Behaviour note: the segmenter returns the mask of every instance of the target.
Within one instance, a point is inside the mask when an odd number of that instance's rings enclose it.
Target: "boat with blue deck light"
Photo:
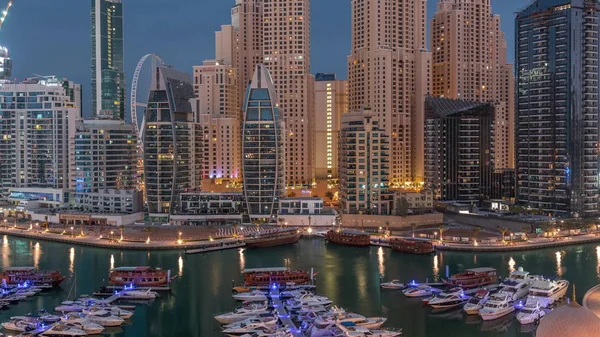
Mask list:
[[[541,278],[534,281],[531,285],[527,299],[527,300],[538,301],[541,307],[546,308],[553,304],[561,298],[565,296],[569,285],[569,282],[565,280],[556,280],[558,281],[547,279]]]
[[[479,311],[479,315],[481,316],[484,321],[493,320],[507,315],[515,311],[515,307],[510,303],[510,295],[498,293],[491,296],[489,300],[484,304],[483,308]]]
[[[501,293],[507,294],[510,298],[511,301],[515,301],[524,297],[528,294],[532,283],[540,277],[530,275],[529,272],[524,271],[522,267],[520,267],[514,271],[506,278],[500,283],[501,287],[499,291]]]
[[[544,317],[546,313],[539,303],[536,299],[530,298],[522,308],[516,317],[520,324],[530,324],[535,322]]]
[[[404,283],[402,283],[398,280],[396,279],[389,282],[381,283],[380,286],[383,289],[397,289],[399,290],[404,289],[408,286]]]
[[[462,305],[470,299],[470,296],[465,296],[463,289],[459,288],[454,288],[437,294],[435,298],[429,300],[428,304],[435,309],[448,309],[457,307]]]

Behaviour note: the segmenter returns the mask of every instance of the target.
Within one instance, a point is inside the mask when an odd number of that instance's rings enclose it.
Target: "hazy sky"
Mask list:
[[[84,109],[90,109],[90,40],[89,13],[91,0],[16,0],[0,33],[0,44],[7,46],[13,59],[13,77],[21,79],[37,74],[67,77],[84,85]],[[191,66],[201,64],[204,59],[214,58],[214,33],[221,25],[230,23],[230,9],[235,0],[122,0],[125,8],[125,60],[128,83],[140,57],[148,53],[157,53],[168,63],[181,70],[191,72]],[[346,57],[350,49],[350,0],[312,0],[312,72],[336,72],[340,78],[346,78]],[[530,0],[492,0],[493,12],[502,16],[502,26],[509,44],[509,61],[513,59],[514,12],[524,7]],[[437,1],[429,0],[428,13],[430,17],[434,13]],[[9,0],[0,0],[0,6],[4,6]],[[84,115],[90,114],[84,110]]]

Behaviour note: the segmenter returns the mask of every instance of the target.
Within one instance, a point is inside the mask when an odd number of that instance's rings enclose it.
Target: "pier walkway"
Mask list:
[[[594,314],[600,318],[600,285],[598,285],[594,287],[587,291],[583,299],[583,306],[594,313]]]
[[[273,305],[277,312],[279,319],[289,330],[292,335],[296,337],[306,337],[299,330],[296,326],[292,321],[289,314],[280,298],[280,291],[278,286],[272,286],[270,290],[270,294],[273,304]]]

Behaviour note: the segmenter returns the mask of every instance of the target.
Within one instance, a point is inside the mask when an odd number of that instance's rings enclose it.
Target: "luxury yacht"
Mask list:
[[[527,300],[525,305],[517,315],[517,320],[522,324],[528,324],[533,323],[538,320],[542,318],[546,313],[543,307],[541,307],[538,301],[532,298]]]
[[[432,295],[433,291],[431,287],[426,285],[422,285],[417,287],[408,289],[404,291],[403,290],[403,294],[408,297],[421,297],[428,296]]]
[[[567,290],[569,285],[569,282],[565,280],[560,280],[556,281],[545,279],[538,279],[533,282],[531,286],[528,294],[527,301],[532,300],[538,301],[541,307],[546,308],[566,295]]]
[[[214,317],[219,323],[224,324],[228,324],[244,320],[248,318],[263,314],[269,313],[271,311],[269,307],[265,304],[254,304],[242,307],[237,309],[232,312],[221,314]]]
[[[499,292],[509,295],[511,301],[515,301],[524,297],[528,294],[531,285],[538,277],[530,276],[528,272],[524,271],[522,267],[519,267],[517,271],[512,272],[509,276],[501,282],[501,288]]]
[[[461,288],[456,287],[444,292],[439,293],[435,298],[429,300],[428,305],[432,306],[435,309],[446,309],[456,307],[461,305],[468,301],[470,297],[466,296]]]
[[[113,307],[92,307],[86,308],[82,310],[82,313],[87,314],[93,314],[94,312],[101,311],[106,311],[110,313],[114,316],[120,317],[120,318],[124,319],[128,319],[132,317],[133,313],[133,312],[126,310],[120,308],[116,306],[111,306]]]
[[[515,307],[510,303],[510,295],[498,293],[491,296],[491,297],[484,305],[482,309],[480,309],[479,314],[484,321],[493,320],[502,317],[511,313],[515,311]]]
[[[75,327],[86,332],[88,334],[98,334],[104,331],[104,327],[102,325],[95,323],[88,319],[85,314],[77,313],[69,313],[61,318],[61,321],[66,324],[71,324]]]
[[[234,293],[233,298],[239,301],[251,301],[249,302],[256,301],[265,301],[267,300],[267,296],[265,292],[259,291],[255,291],[251,292],[241,293],[235,294]]]
[[[86,336],[87,334],[85,331],[72,327],[65,325],[67,324],[61,324],[59,323],[54,325],[49,329],[40,334],[40,336],[47,337],[56,337],[77,336]]]
[[[478,290],[475,294],[465,305],[462,309],[469,315],[475,315],[479,313],[479,311],[487,301],[489,298],[490,291],[486,290]]]
[[[92,322],[103,326],[108,327],[119,326],[123,324],[124,320],[121,318],[113,315],[109,312],[104,310],[94,311],[87,314],[86,318]]]

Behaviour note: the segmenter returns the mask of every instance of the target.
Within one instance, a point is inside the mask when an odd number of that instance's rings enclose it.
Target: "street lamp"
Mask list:
[[[70,227],[72,236],[74,236],[74,231],[73,233],[74,227],[72,226]]]
[[[110,235],[111,240],[114,234],[114,231],[112,231],[111,230]]]
[[[178,233],[178,238],[177,243],[181,245],[182,243],[182,241],[181,237],[182,233],[180,230]]]

